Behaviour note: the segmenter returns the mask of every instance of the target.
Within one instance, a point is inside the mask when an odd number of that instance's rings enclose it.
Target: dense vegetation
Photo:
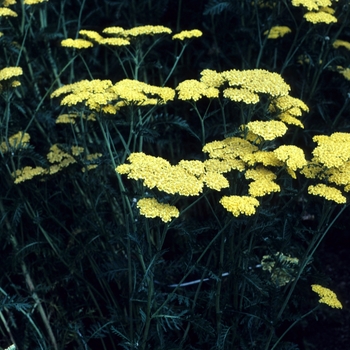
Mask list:
[[[331,279],[325,273],[317,250],[327,234],[346,213],[350,183],[349,83],[350,77],[349,6],[345,0],[244,0],[168,1],[0,0],[0,170],[2,174],[0,204],[0,348],[23,349],[297,349],[301,346],[287,336],[300,324],[307,328],[308,320],[327,308],[338,315],[342,313],[342,297],[334,294]]]

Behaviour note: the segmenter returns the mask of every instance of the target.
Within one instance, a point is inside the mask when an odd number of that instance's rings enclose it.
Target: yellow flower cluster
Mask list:
[[[270,72],[266,70],[260,69],[246,70],[240,71],[233,69],[234,70],[225,71],[221,73],[224,78],[228,83],[232,87],[239,87],[243,89],[246,89],[252,92],[266,94],[271,95],[269,96],[273,97],[287,96],[290,90],[290,87],[283,79],[279,74]]]
[[[318,146],[314,149],[313,153],[314,157],[313,161],[323,164],[326,168],[330,168],[334,167],[338,168],[343,165],[350,160],[350,134],[346,133],[336,132],[330,136],[322,135],[318,135],[313,137],[313,141],[318,143]]]
[[[229,186],[228,181],[219,172],[207,172],[204,170],[205,166],[198,161],[182,161],[178,164],[174,166],[163,158],[150,156],[143,153],[132,153],[128,158],[130,164],[122,164],[117,167],[116,171],[121,174],[127,174],[129,178],[136,180],[143,180],[144,185],[151,189],[156,187],[158,189],[169,194],[179,194],[185,196],[194,196],[198,195],[202,192],[204,183],[208,187],[218,191]]]
[[[18,16],[17,13],[12,10],[5,7],[1,8],[0,9],[0,17],[8,17],[8,16],[12,17],[16,17]]]
[[[69,47],[79,49],[83,49],[88,48],[93,46],[93,45],[90,41],[83,39],[79,38],[75,39],[68,38],[61,41],[61,45],[64,47]]]
[[[272,113],[277,113],[277,117],[282,121],[287,124],[293,124],[301,127],[302,128],[304,127],[300,120],[296,118],[302,116],[303,112],[308,112],[309,109],[304,102],[299,99],[293,97],[288,95],[289,96],[283,96],[273,99],[272,100],[269,106],[269,111]]]
[[[170,88],[153,86],[136,80],[125,79],[114,84],[109,80],[101,80],[97,79],[91,81],[85,80],[64,86],[56,90],[51,94],[51,98],[58,97],[64,94],[69,94],[61,100],[61,105],[73,106],[79,103],[83,103],[92,110],[99,111],[103,111],[106,113],[115,114],[123,105],[128,104],[146,105],[151,104],[161,104],[173,99],[175,94],[174,90]]]
[[[0,81],[3,81],[11,79],[11,78],[19,76],[23,74],[23,71],[21,67],[7,67],[0,70]]]
[[[312,285],[311,286],[313,291],[318,294],[320,298],[319,303],[323,303],[333,308],[337,308],[342,309],[342,305],[340,301],[338,299],[335,293],[329,289],[321,286],[321,285],[314,284]]]
[[[11,136],[8,140],[8,142],[3,141],[0,145],[0,151],[3,153],[7,152],[11,150],[18,149],[25,145],[29,143],[30,139],[30,135],[21,131]]]
[[[271,29],[264,32],[264,35],[267,35],[267,38],[270,39],[276,39],[284,36],[289,33],[291,33],[291,29],[289,27],[285,26],[275,26],[271,28]]]
[[[350,50],[350,42],[342,40],[335,40],[333,44],[333,47],[337,49],[337,48],[342,47],[347,48],[345,49]]]
[[[281,190],[280,186],[276,183],[270,180],[263,178],[256,181],[254,181],[249,184],[249,188],[248,193],[253,197],[261,197],[269,194],[273,192],[280,192]]]
[[[307,165],[307,160],[306,162],[304,151],[300,148],[296,146],[292,145],[282,145],[273,151],[277,158],[278,159],[286,164],[286,166],[294,171],[298,169],[302,168]]]
[[[325,185],[326,184],[318,184],[314,186],[312,185],[311,184],[308,188],[308,193],[314,195],[320,196],[323,197],[328,200],[333,201],[339,204],[343,204],[346,203],[346,198],[341,192],[341,191],[333,187]]]
[[[173,35],[172,39],[174,40],[175,39],[182,40],[189,39],[195,37],[200,37],[204,34],[199,30],[195,29],[193,30],[187,30],[181,31],[181,32],[174,35]]]
[[[46,173],[46,169],[45,169],[41,167],[35,167],[35,168],[28,166],[25,167],[17,170],[16,170],[14,174],[13,175],[15,178],[14,183],[17,184],[31,179],[35,176],[41,175]]]
[[[217,98],[219,95],[219,89],[212,87],[208,87],[205,83],[195,80],[185,80],[176,87],[176,91],[178,92],[178,98],[181,100],[190,100],[197,101],[204,96],[208,98]]]
[[[328,13],[323,11],[318,11],[320,12],[309,12],[304,15],[304,18],[309,22],[314,23],[312,24],[323,23],[329,24],[331,23],[335,23],[337,22],[337,18],[334,16]]]
[[[278,252],[272,257],[269,255],[264,255],[261,261],[262,269],[271,273],[271,278],[274,283],[279,287],[283,286],[294,280],[294,276],[296,273],[299,262],[299,258],[293,258],[288,255],[284,255],[283,253]]]
[[[131,45],[131,39],[144,35],[148,35],[150,36],[162,34],[171,34],[171,29],[163,26],[158,26],[146,25],[144,26],[140,26],[129,29],[125,29],[121,27],[109,27],[105,28],[102,32],[106,34],[111,34],[116,37],[104,37],[96,31],[90,30],[80,30],[79,34],[89,39],[90,41],[83,39],[66,39],[61,42],[61,46],[70,47],[81,49],[93,46],[92,41],[96,43],[101,45],[122,46]]]
[[[240,89],[236,88],[228,88],[223,91],[223,95],[224,97],[236,102],[243,102],[247,104],[254,104],[258,103],[260,99],[258,94],[247,89],[243,88]]]
[[[337,21],[336,17],[333,16],[334,10],[329,7],[333,4],[331,0],[291,0],[292,5],[297,7],[301,6],[305,7],[309,11],[316,11],[314,12],[309,12],[304,15],[304,18],[308,21],[315,24],[318,23],[324,23],[328,24],[332,23],[336,23]]]
[[[256,209],[259,205],[259,201],[255,198],[247,196],[225,196],[221,198],[220,202],[225,209],[230,212],[235,216],[237,217],[243,214],[250,216],[256,213]]]
[[[24,0],[24,4],[27,5],[33,5],[49,1],[47,0]]]
[[[262,137],[264,140],[269,141],[273,140],[284,135],[287,131],[287,127],[286,126],[283,122],[270,120],[271,121],[255,121],[247,123],[246,125],[247,129],[256,135]]]
[[[140,210],[140,214],[148,218],[160,217],[163,222],[168,222],[172,220],[172,218],[176,218],[179,216],[179,212],[177,208],[168,204],[160,203],[154,198],[144,198],[137,201],[137,206]]]

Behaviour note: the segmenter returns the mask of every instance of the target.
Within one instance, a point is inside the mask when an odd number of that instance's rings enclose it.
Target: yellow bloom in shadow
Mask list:
[[[329,289],[321,286],[321,285],[314,284],[312,285],[311,286],[313,291],[319,295],[320,297],[319,303],[323,303],[333,308],[337,308],[342,309],[342,305],[340,301],[338,299],[335,293]]]

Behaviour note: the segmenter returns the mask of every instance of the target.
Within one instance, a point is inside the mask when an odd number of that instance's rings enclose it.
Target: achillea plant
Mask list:
[[[297,323],[319,309],[320,302],[338,310],[343,307],[337,297],[315,273],[319,247],[347,206],[349,184],[348,83],[347,77],[348,55],[345,30],[350,10],[337,1],[323,0],[297,1],[204,1],[199,8],[186,7],[186,22],[199,24],[187,29],[181,17],[185,9],[156,1],[130,1],[127,6],[98,1],[94,10],[84,2],[76,10],[74,2],[4,0],[0,6],[1,40],[0,71],[0,148],[1,164],[0,235],[2,240],[0,290],[5,303],[0,309],[1,347],[56,349],[77,348],[130,349],[259,349],[296,348],[284,339]],[[313,292],[321,296],[318,303]]]

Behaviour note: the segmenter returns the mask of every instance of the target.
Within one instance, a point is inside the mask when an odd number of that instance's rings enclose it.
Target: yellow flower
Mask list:
[[[337,18],[330,14],[322,11],[320,12],[309,12],[305,14],[304,13],[304,18],[309,22],[314,23],[312,24],[323,23],[329,24],[331,23],[335,23],[337,22]]]
[[[269,110],[272,112],[287,112],[291,115],[296,116],[294,117],[301,116],[303,111],[308,113],[309,109],[305,103],[299,99],[288,95],[284,96],[278,97],[272,100],[271,104],[269,106]]]
[[[307,165],[307,162],[305,158],[304,151],[298,147],[293,145],[283,145],[274,150],[274,153],[278,159],[286,163],[287,166],[294,171]]]
[[[118,98],[131,103],[136,103],[140,105],[147,105],[151,101],[153,105],[156,101],[161,104],[163,104],[174,99],[175,94],[174,90],[168,87],[162,87],[154,86],[135,80],[125,79],[118,82],[110,89]]]
[[[341,191],[333,187],[328,186],[324,184],[318,184],[314,186],[312,185],[311,184],[308,188],[308,193],[313,195],[317,195],[323,197],[328,200],[331,200],[339,204],[343,204],[346,203],[346,197],[342,195]]]
[[[47,0],[24,0],[24,4],[27,5],[33,5],[49,1]]]
[[[203,162],[203,164],[205,167],[205,171],[208,172],[213,172],[224,173],[229,172],[232,168],[229,162],[220,160],[218,159],[208,159]],[[243,163],[243,167],[242,171],[244,169],[244,165]]]
[[[231,212],[234,216],[238,217],[239,215],[244,214],[248,216],[250,216],[256,213],[256,209],[259,205],[259,201],[255,198],[247,196],[238,196],[232,195],[234,196],[225,196],[221,198],[220,202],[227,211]]]
[[[16,17],[18,16],[17,13],[10,9],[6,8],[0,8],[0,17],[8,17],[6,16]]]
[[[245,172],[245,178],[248,179],[259,180],[263,179],[272,181],[273,180],[277,178],[277,176],[271,171],[261,166],[260,166],[255,169],[250,169]]]
[[[249,184],[249,188],[248,193],[253,197],[261,197],[269,194],[273,192],[280,192],[281,190],[280,186],[274,182],[270,180],[263,178],[261,178]]]
[[[291,29],[289,27],[285,26],[275,26],[271,28],[271,29],[264,32],[264,35],[268,35],[267,39],[276,39],[280,37],[282,37],[289,33],[291,33]]]
[[[104,39],[98,32],[90,30],[80,30],[79,33],[81,35],[83,35],[87,37],[88,39],[96,41],[98,43],[99,43]]]
[[[195,29],[193,30],[187,30],[181,31],[181,32],[174,35],[173,35],[172,39],[174,40],[175,39],[182,40],[191,38],[196,37],[200,37],[204,34],[199,30]]]
[[[124,30],[124,28],[116,26],[112,26],[114,27],[109,27],[105,28],[102,32],[108,34],[119,34],[123,32]]]
[[[225,71],[221,73],[224,78],[228,83],[232,87],[239,87],[243,89],[246,89],[252,92],[259,93],[267,94],[273,97],[276,97],[288,95],[290,87],[283,79],[279,74],[270,72],[266,70],[260,69],[246,70],[240,71],[233,69],[234,70]]]
[[[35,176],[45,174],[47,170],[41,167],[35,167],[35,168],[28,166],[27,166],[22,169],[18,169],[13,175],[15,178],[14,183],[17,184],[31,179]]]
[[[197,176],[203,175],[205,172],[205,166],[203,162],[196,160],[182,160],[178,163],[178,167],[179,166],[186,170],[189,174]]]
[[[312,162],[307,162],[307,165],[303,167],[303,169],[299,172],[301,173],[307,178],[308,178],[314,179],[319,178],[321,179],[325,177],[322,174],[324,173],[324,169],[323,166],[318,163],[314,161],[310,161]]]
[[[338,68],[338,72],[342,74],[347,80],[350,80],[350,68]]]
[[[253,165],[257,163],[261,163],[265,166],[283,166],[283,162],[280,161],[272,151],[258,151],[251,154],[244,155],[241,159],[249,165]]]
[[[164,192],[171,194],[179,194],[185,196],[195,196],[201,194],[203,187],[203,182],[194,175],[190,174],[183,166],[173,166],[163,158],[150,156],[143,153],[133,153],[127,158],[131,164],[123,164],[117,167],[116,171],[121,174],[127,174],[129,178],[136,180],[143,180],[144,185],[151,189],[155,187]]]
[[[69,47],[79,49],[84,49],[86,48],[93,47],[93,45],[91,42],[84,39],[79,39],[81,38],[75,39],[68,38],[61,41],[61,45],[64,47]]]
[[[144,198],[137,201],[137,206],[140,210],[140,214],[148,218],[160,217],[163,222],[168,222],[172,220],[172,218],[176,218],[179,216],[179,212],[177,208],[168,204],[160,203],[154,198]]]
[[[213,189],[217,191],[219,191],[224,188],[228,188],[229,187],[229,183],[227,179],[221,174],[213,171],[214,172],[206,172],[201,178],[201,179],[205,184],[208,188]]]
[[[224,79],[222,75],[214,70],[206,69],[200,73],[201,75],[200,81],[206,85],[208,87],[218,88],[219,87],[224,83]]]
[[[321,6],[322,7],[332,6],[331,0],[292,0],[292,5],[298,7],[298,6],[302,6],[309,10],[310,11],[315,10],[319,10]]]
[[[205,83],[195,80],[185,80],[179,84],[176,88],[178,92],[178,98],[181,100],[190,100],[197,101],[204,96],[210,98],[217,98],[219,95],[219,89],[212,87],[208,87]]]
[[[73,156],[77,156],[84,152],[84,148],[82,147],[77,146],[73,146],[72,145],[71,150]]]
[[[156,26],[150,25],[146,25],[144,26],[140,26],[136,27],[126,30],[120,32],[119,34],[125,37],[136,37],[142,35],[146,35],[167,34],[171,34],[172,30],[170,28],[158,25]]]
[[[328,170],[327,173],[328,177],[328,181],[334,183],[338,185],[349,185],[350,183],[350,162],[348,161],[338,168],[333,168]]]
[[[223,95],[224,97],[236,102],[243,102],[247,104],[255,104],[259,102],[259,95],[247,89],[241,88],[242,89],[234,88],[228,88],[223,91]]]
[[[318,303],[323,303],[328,305],[333,308],[337,308],[342,309],[342,305],[340,301],[338,299],[335,293],[329,289],[321,286],[321,285],[320,285],[315,284],[311,285],[313,291],[318,294],[321,298]]]
[[[279,119],[283,122],[288,125],[294,125],[298,126],[302,128],[304,128],[304,126],[302,122],[298,119],[293,116],[289,113],[288,112],[284,112],[277,115],[278,119]]]
[[[247,155],[252,153],[258,150],[257,146],[253,145],[248,141],[238,137],[230,137],[232,138],[227,138],[222,141],[214,141],[206,144],[203,148],[203,152],[208,153],[210,158],[226,160],[227,161],[232,160],[236,161],[236,158],[241,158],[241,159]]]
[[[16,0],[4,0],[2,4],[2,6],[7,7],[11,5],[12,5],[16,4]]]
[[[333,47],[337,49],[337,48],[341,47],[345,47],[348,50],[350,50],[350,42],[342,40],[335,40],[333,44]]]
[[[286,133],[287,129],[286,125],[283,122],[279,121],[254,121],[246,124],[248,130],[259,136],[260,136],[265,140],[270,141],[282,136]]]
[[[130,45],[130,41],[126,39],[122,38],[103,38],[99,43],[99,44],[115,46],[123,46]]]
[[[23,71],[21,67],[7,67],[0,70],[0,81],[2,81],[10,79],[14,77],[16,77],[23,74]]]
[[[315,161],[325,165],[327,168],[338,167],[342,166],[344,163],[350,159],[350,133],[344,133],[336,132],[330,136],[322,135],[318,135],[313,137],[313,141],[317,142],[318,146],[314,149],[313,154],[315,158]]]

